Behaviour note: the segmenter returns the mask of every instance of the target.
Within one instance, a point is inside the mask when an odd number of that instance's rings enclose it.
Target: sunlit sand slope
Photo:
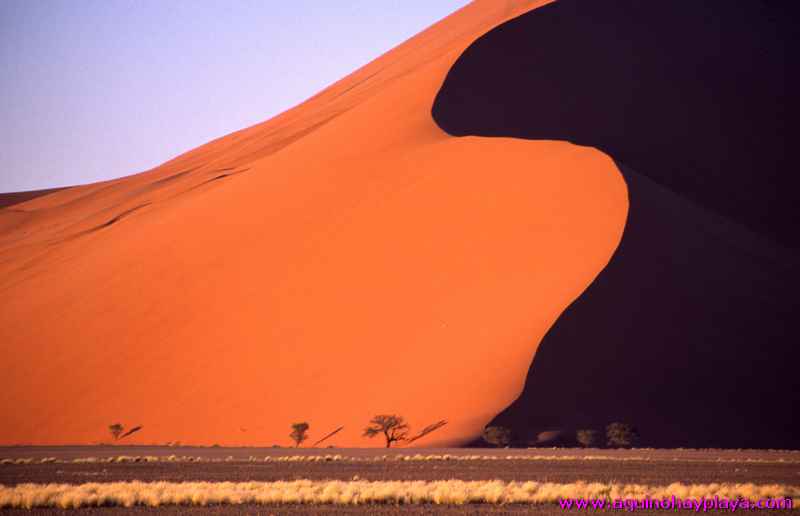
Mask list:
[[[305,420],[311,424],[311,441],[340,426],[346,427],[325,445],[383,445],[361,438],[362,429],[374,413],[404,414],[415,430],[444,418],[450,423],[419,444],[457,444],[470,439],[519,394],[539,339],[608,262],[620,239],[627,214],[627,189],[613,159],[596,150],[563,142],[450,137],[433,122],[430,106],[451,65],[472,41],[495,26],[545,2],[485,0],[471,4],[294,109],[260,125],[218,139],[150,171],[123,179],[62,190],[0,211],[0,414],[0,443],[81,443],[108,440],[107,426],[116,421],[144,428],[126,439],[133,443],[288,444],[289,423]]]
[[[59,190],[57,187],[53,189],[41,190],[6,193],[0,193],[0,208],[4,208],[30,200]]]

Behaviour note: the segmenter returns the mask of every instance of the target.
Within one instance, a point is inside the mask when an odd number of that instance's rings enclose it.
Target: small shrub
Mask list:
[[[119,423],[114,423],[108,427],[110,433],[115,441],[118,440],[124,431],[124,426]]]
[[[586,448],[592,447],[597,445],[598,439],[598,432],[595,430],[587,429],[583,429],[576,432],[576,439],[580,445]]]
[[[613,422],[606,427],[606,434],[607,446],[613,448],[631,448],[639,438],[637,430],[627,423],[617,422]]]
[[[498,426],[490,426],[485,428],[482,434],[482,439],[493,446],[500,447],[506,447],[511,443],[513,436],[512,432],[509,428]]]

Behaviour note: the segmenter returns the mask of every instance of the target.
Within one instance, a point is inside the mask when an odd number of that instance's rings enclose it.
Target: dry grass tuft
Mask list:
[[[668,486],[654,486],[635,484],[591,483],[579,482],[568,484],[531,482],[473,481],[450,480],[446,481],[323,481],[297,480],[272,482],[139,482],[89,483],[77,485],[61,484],[22,484],[12,487],[0,486],[0,508],[60,508],[65,509],[99,506],[141,506],[232,504],[417,504],[421,503],[458,505],[471,503],[516,504],[554,503],[563,498],[659,499],[675,495],[680,498],[720,497],[729,499],[742,497],[754,500],[764,498],[792,498],[800,502],[800,486],[740,484],[672,484]]]

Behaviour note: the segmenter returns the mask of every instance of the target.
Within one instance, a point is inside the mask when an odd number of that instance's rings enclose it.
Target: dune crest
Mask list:
[[[627,212],[627,189],[612,159],[593,149],[555,141],[535,142],[501,138],[452,138],[437,127],[429,110],[451,64],[472,41],[500,23],[547,2],[476,1],[295,108],[268,121],[211,142],[147,172],[122,179],[63,190],[0,211],[0,358],[5,366],[0,385],[0,444],[108,442],[107,425],[117,421],[144,427],[126,443],[287,444],[291,422],[309,421],[312,439],[342,425],[346,428],[329,443],[338,446],[382,446],[360,436],[370,417],[379,413],[402,413],[415,431],[444,418],[450,423],[416,445],[464,443],[519,394],[538,342],[556,319],[605,266],[620,240]]]

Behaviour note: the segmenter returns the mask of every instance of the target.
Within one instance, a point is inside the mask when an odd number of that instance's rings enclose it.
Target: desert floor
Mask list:
[[[675,482],[687,484],[738,483],[800,485],[800,452],[745,450],[670,450],[636,449],[627,450],[538,448],[532,449],[338,449],[154,447],[88,446],[84,447],[0,447],[0,485],[11,486],[27,483],[83,484],[88,482],[153,481],[181,482],[186,481],[236,482],[310,479],[315,480],[491,480],[571,483],[579,481],[630,484],[668,485]],[[471,504],[463,506],[425,504],[400,506],[376,504],[357,506],[309,505],[245,505],[134,507],[83,508],[77,512],[96,514],[142,514],[156,512],[171,514],[543,514],[563,512],[556,504],[522,505]],[[76,511],[53,509],[14,510],[2,513],[64,514]],[[637,510],[639,514],[662,513]]]

